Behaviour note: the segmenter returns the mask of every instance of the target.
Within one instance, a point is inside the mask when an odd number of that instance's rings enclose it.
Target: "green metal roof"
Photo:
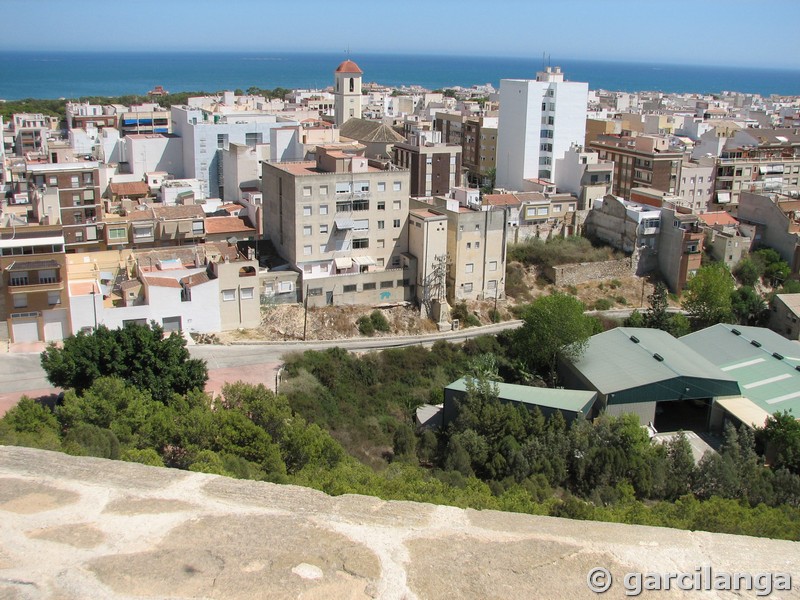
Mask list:
[[[586,415],[597,397],[597,393],[592,391],[543,388],[497,382],[498,396],[500,400],[515,402],[572,412],[581,412]],[[462,378],[447,386],[445,389],[460,392],[467,392],[467,378]]]
[[[735,377],[722,371],[711,362],[668,333],[657,329],[619,327],[591,337],[583,354],[572,366],[589,385],[608,397],[609,403],[654,401],[739,395],[740,391]]]
[[[800,364],[800,343],[789,340],[771,330],[765,328],[722,324],[718,324],[680,338],[686,346],[705,356],[729,376],[735,377],[739,382],[743,395],[770,414],[788,409],[796,417],[800,417],[800,372],[796,369]]]

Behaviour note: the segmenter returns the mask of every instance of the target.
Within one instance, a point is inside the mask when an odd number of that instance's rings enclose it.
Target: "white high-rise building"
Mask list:
[[[339,127],[349,119],[362,117],[362,91],[361,87],[363,72],[356,63],[348,59],[342,62],[335,71],[334,100],[335,126]]]
[[[559,67],[547,67],[545,71],[538,72],[536,80],[503,79],[500,86],[500,105],[496,165],[496,186],[512,190],[527,190],[526,180],[535,179],[555,180],[556,161],[562,158],[572,144],[583,145],[585,136],[588,92],[588,83],[564,81],[564,77]]]

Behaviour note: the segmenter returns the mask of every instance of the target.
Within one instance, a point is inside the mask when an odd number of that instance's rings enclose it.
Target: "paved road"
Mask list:
[[[416,345],[430,346],[437,340],[456,342],[481,335],[494,334],[519,327],[522,321],[509,321],[501,323],[449,332],[412,336],[357,338],[328,341],[253,343],[230,345],[192,345],[188,347],[192,357],[206,360],[210,373],[208,391],[218,393],[224,382],[241,380],[253,383],[263,383],[270,388],[274,388],[275,372],[280,364],[282,356],[290,352],[310,350],[320,350],[339,346],[351,351],[367,351]],[[0,355],[0,415],[16,404],[24,393],[36,397],[56,392],[50,385],[40,364],[39,350],[20,353],[13,352]]]

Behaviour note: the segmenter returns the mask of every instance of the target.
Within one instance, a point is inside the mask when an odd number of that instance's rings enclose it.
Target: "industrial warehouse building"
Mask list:
[[[523,406],[532,411],[537,406],[544,416],[547,417],[559,409],[568,423],[577,418],[582,418],[588,415],[597,399],[597,393],[592,391],[544,388],[495,382],[499,402]],[[444,392],[443,424],[445,428],[457,415],[457,403],[466,396],[469,386],[468,378],[462,378],[446,386]]]
[[[703,330],[681,337],[679,341],[692,351],[704,356],[722,372],[738,381],[743,395],[738,398],[723,398],[718,400],[710,424],[712,428],[720,428],[724,419],[753,426],[761,427],[769,415],[786,410],[791,412],[796,418],[800,417],[800,343],[785,338],[772,330],[764,328],[724,324],[718,324]]]
[[[588,416],[592,418],[604,410],[607,414],[616,415],[627,413],[637,413],[642,424],[653,424],[657,430],[706,429],[712,425],[712,407],[719,399],[741,396],[739,384],[734,375],[727,373],[714,364],[702,353],[694,350],[668,333],[657,329],[619,327],[594,336],[589,340],[581,357],[573,363],[564,362],[559,366],[565,387],[598,392],[598,398]]]

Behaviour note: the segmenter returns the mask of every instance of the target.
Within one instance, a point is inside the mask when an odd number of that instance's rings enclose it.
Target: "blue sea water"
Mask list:
[[[284,87],[289,88],[325,87],[332,84],[334,68],[345,58],[342,54],[259,53],[125,53],[5,52],[0,55],[0,99],[43,98],[75,98],[92,95],[109,96],[146,93],[157,84],[170,91],[217,91],[255,86],[262,88]],[[657,90],[665,92],[717,93],[724,90],[763,94],[800,95],[800,71],[770,69],[560,60],[559,64],[569,80],[589,82],[590,88],[626,91]],[[417,84],[430,89],[488,83],[498,86],[501,78],[533,78],[542,65],[541,58],[390,55],[366,54],[351,57],[364,70],[364,80],[392,86]]]

